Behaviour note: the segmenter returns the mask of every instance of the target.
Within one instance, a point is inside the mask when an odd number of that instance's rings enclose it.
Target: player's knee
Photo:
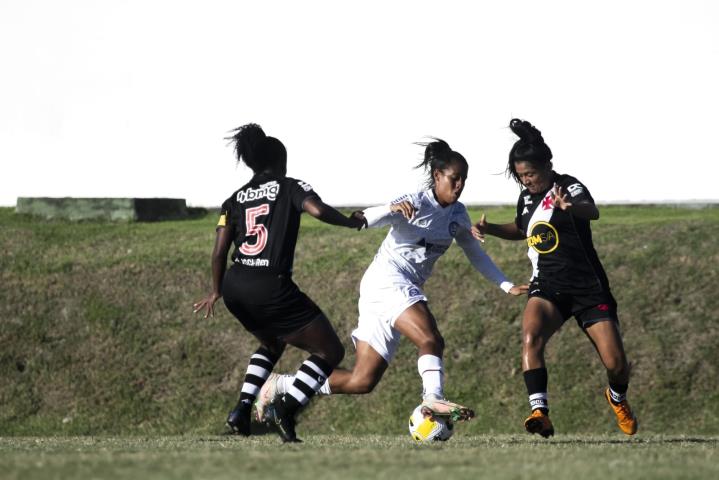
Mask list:
[[[523,340],[522,344],[524,353],[536,353],[541,352],[544,348],[546,342],[542,336],[534,332],[525,332],[523,335]]]
[[[445,343],[443,338],[439,332],[433,332],[427,335],[420,340],[417,345],[420,350],[426,352],[430,352],[441,357],[444,349]]]
[[[353,393],[360,394],[364,394],[371,393],[377,385],[379,380],[370,375],[359,377],[353,378],[352,385],[352,389]]]

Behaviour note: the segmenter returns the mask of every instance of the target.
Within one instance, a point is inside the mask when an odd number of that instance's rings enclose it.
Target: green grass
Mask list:
[[[191,304],[210,289],[209,259],[214,237],[215,214],[184,221],[149,223],[126,223],[45,221],[17,215],[9,208],[0,212],[0,435],[214,435],[222,432],[225,415],[236,400],[248,358],[257,345],[221,304],[215,317],[205,320],[191,315]],[[629,394],[645,435],[716,435],[719,431],[719,338],[717,282],[719,278],[719,208],[627,207],[607,206],[593,226],[594,240],[617,298],[627,352],[634,371]],[[454,247],[439,261],[425,289],[446,341],[447,396],[475,407],[481,415],[464,430],[468,436],[519,434],[528,407],[520,367],[520,322],[524,299],[509,298],[474,271],[458,248]],[[387,230],[355,231],[328,226],[304,216],[295,263],[295,282],[321,306],[337,329],[347,349],[346,366],[354,362],[349,334],[355,325],[359,281]],[[595,352],[572,320],[552,339],[547,352],[553,422],[560,434],[613,435],[617,428],[601,394],[607,382]],[[391,435],[405,431],[405,420],[420,398],[415,349],[405,340],[379,387],[369,396],[322,398],[311,405],[302,427],[309,436],[357,432]],[[524,243],[490,239],[483,246],[514,281],[527,280],[531,270]],[[484,211],[491,222],[510,222],[515,213],[512,207],[472,208],[474,220]],[[306,354],[289,348],[277,370],[293,371]]]
[[[404,479],[533,479],[540,478],[589,480],[616,477],[632,479],[714,479],[719,475],[718,437],[696,436],[687,437],[652,436],[627,439],[616,436],[559,436],[548,441],[527,436],[496,435],[458,436],[443,444],[415,445],[408,436],[311,435],[300,445],[282,445],[275,435],[244,438],[219,436],[141,437],[28,437],[0,438],[0,469],[5,479],[101,478],[105,479],[134,478],[150,479],[181,478],[235,479],[239,478],[300,479]]]

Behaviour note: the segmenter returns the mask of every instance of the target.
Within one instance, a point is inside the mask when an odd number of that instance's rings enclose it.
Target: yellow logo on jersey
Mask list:
[[[542,254],[550,253],[558,247],[559,243],[559,237],[556,228],[549,223],[542,221],[538,221],[531,226],[527,240],[527,245],[539,253]]]

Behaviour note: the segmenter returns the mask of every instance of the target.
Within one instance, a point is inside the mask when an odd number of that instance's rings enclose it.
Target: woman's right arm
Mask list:
[[[317,196],[313,196],[306,199],[302,205],[303,210],[312,216],[325,223],[338,226],[342,226],[352,228],[359,230],[366,225],[366,221],[359,211],[354,212],[348,217],[343,214],[331,206],[326,204]]]
[[[231,229],[226,227],[218,227],[214,246],[211,258],[212,278],[212,291],[204,298],[193,305],[193,312],[196,313],[204,309],[205,310],[204,319],[210,316],[214,316],[214,304],[222,295],[222,284],[226,267],[228,253],[231,245],[232,239],[230,233]]]
[[[474,237],[482,242],[485,240],[485,235],[490,235],[509,240],[522,240],[526,238],[524,232],[521,231],[514,222],[503,224],[494,224],[486,222],[486,215],[482,214],[480,221],[472,227],[472,233]]]

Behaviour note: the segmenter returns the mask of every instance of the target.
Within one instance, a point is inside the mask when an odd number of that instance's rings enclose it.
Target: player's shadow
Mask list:
[[[277,435],[276,431],[267,423],[265,422],[260,423],[253,420],[251,424],[251,436]],[[226,436],[237,436],[239,439],[244,437],[229,430],[229,428],[225,426],[224,430],[219,435]]]
[[[616,439],[583,439],[579,438],[563,439],[551,439],[546,443],[557,444],[573,444],[596,445],[627,444],[635,444],[639,445],[652,444],[679,444],[684,443],[707,444],[719,444],[719,437],[704,438],[696,437],[672,437],[668,438],[638,438]],[[537,443],[542,443],[542,441],[537,441]]]

